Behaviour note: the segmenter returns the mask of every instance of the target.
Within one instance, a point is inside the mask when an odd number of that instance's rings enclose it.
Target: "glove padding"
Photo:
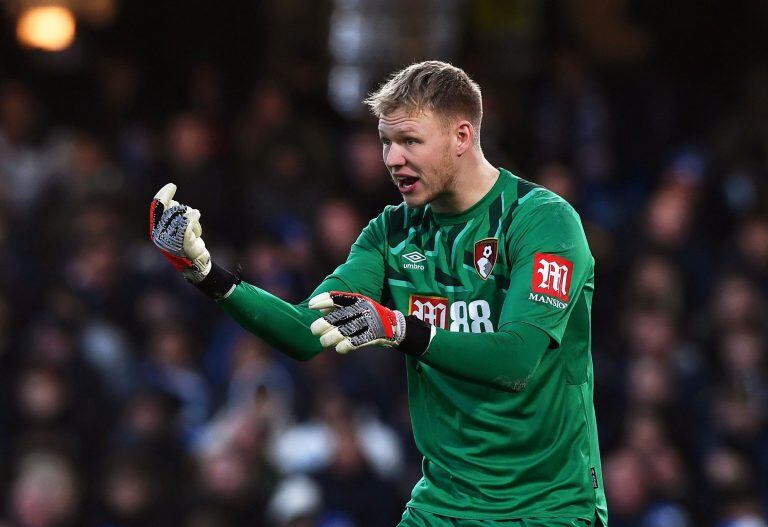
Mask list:
[[[400,311],[389,309],[361,294],[332,291],[317,295],[309,300],[309,307],[327,314],[323,317],[318,319],[310,327],[312,333],[320,338],[321,345],[325,348],[334,347],[337,352],[343,354],[362,347],[373,346],[397,347],[406,337],[406,318]]]
[[[174,268],[182,272],[187,280],[193,283],[199,283],[209,274],[212,265],[210,255],[201,236],[200,211],[179,203],[173,199],[177,186],[172,183],[168,183],[157,193],[150,204],[149,219],[149,235],[155,245]]]

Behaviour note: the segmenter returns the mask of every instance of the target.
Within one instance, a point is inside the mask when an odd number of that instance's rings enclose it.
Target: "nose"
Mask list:
[[[387,167],[391,169],[403,166],[406,163],[403,150],[402,148],[393,142],[385,149],[384,154],[384,162]]]

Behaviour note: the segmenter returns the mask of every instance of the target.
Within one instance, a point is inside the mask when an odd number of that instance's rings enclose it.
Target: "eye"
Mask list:
[[[412,138],[406,138],[405,142],[406,144],[407,145],[412,146],[418,144],[418,142],[416,139]]]
[[[386,138],[381,138],[381,142],[383,146],[388,146],[391,144],[391,140],[390,140]]]

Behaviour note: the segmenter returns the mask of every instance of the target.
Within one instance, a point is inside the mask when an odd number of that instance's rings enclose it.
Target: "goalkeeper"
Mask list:
[[[368,224],[350,250],[349,258],[320,284],[307,302],[294,306],[246,282],[213,262],[201,237],[200,212],[173,200],[176,187],[169,183],[155,196],[150,209],[150,237],[171,263],[242,326],[297,360],[308,360],[329,347],[343,353],[373,345],[389,347],[406,355],[409,401],[415,443],[423,455],[423,477],[415,486],[399,526],[511,525],[526,527],[608,525],[594,413],[590,315],[594,284],[594,263],[578,215],[564,199],[487,162],[480,147],[482,104],[480,89],[462,70],[443,62],[429,61],[410,66],[397,73],[365,100],[378,120],[384,162],[405,203],[387,208]]]

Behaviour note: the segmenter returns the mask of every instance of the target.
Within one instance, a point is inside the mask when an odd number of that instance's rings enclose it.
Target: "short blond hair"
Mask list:
[[[463,118],[471,123],[475,131],[475,144],[479,144],[480,131],[482,119],[482,99],[480,87],[463,70],[448,63],[439,61],[426,61],[413,64],[395,73],[383,84],[363,101],[375,116],[379,117],[403,107],[410,113],[418,114],[429,110],[447,121],[454,118]]]

